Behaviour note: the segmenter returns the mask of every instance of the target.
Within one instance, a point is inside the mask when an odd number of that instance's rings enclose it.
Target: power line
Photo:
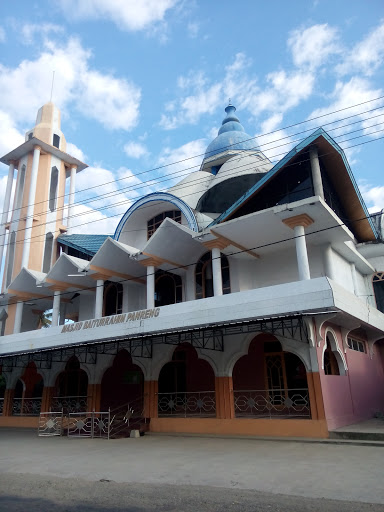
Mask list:
[[[383,138],[382,136],[378,138],[374,139],[350,146],[344,149],[350,149],[350,148],[365,144],[369,142],[374,142]],[[91,221],[83,223],[73,226],[74,228],[96,222],[99,220],[91,220]],[[100,219],[100,221],[110,218],[121,216],[122,212],[105,217],[104,219]],[[346,142],[349,140],[353,140],[357,138],[360,138],[371,135],[369,134],[364,134],[364,135],[347,139],[342,142]],[[195,180],[190,182],[183,187],[189,187],[193,183],[197,183],[201,180],[199,178]],[[189,194],[190,196],[201,191],[194,191],[193,193],[177,196],[180,198],[186,198]],[[89,214],[89,212],[83,212],[75,215],[73,217],[78,217]],[[110,205],[105,205],[107,206],[102,207],[97,210],[99,212],[110,208]],[[43,238],[45,234],[41,235],[36,235],[35,237],[31,237],[31,239],[36,238]],[[239,166],[232,169],[234,174],[241,166]],[[15,242],[17,244],[25,243],[23,239]],[[39,241],[35,241],[32,243],[41,243],[46,241],[42,239]],[[151,205],[145,205],[141,207],[142,209],[151,207]],[[322,157],[327,155],[331,153],[325,153],[318,156]],[[296,163],[292,163],[285,166],[285,168],[296,164]],[[117,204],[118,205],[123,205],[127,201],[123,201]],[[13,232],[18,232],[25,231],[25,229],[20,229]],[[1,244],[4,246],[10,245],[10,242]],[[126,232],[142,231],[140,230],[133,230],[129,231],[127,230]],[[309,159],[305,160],[301,160],[308,163]],[[308,153],[308,151],[304,151],[302,154]],[[141,198],[136,198],[136,201],[140,199]],[[140,197],[145,197],[145,195]]]
[[[246,139],[244,142],[250,141],[262,137],[297,126],[343,111],[347,110],[369,103],[383,99],[384,95],[380,97],[376,98],[347,107],[334,111],[303,121],[260,135]],[[135,177],[181,163],[203,156],[207,153],[203,153],[196,155],[184,159],[159,166],[136,174],[132,177]],[[334,124],[353,117],[361,116],[367,113],[384,108],[384,106],[381,106],[340,119],[326,123],[322,126],[326,126],[330,124]],[[77,192],[77,194],[96,188],[131,178],[131,176],[121,178],[83,189]],[[284,137],[264,144],[260,147],[267,145],[286,139],[288,137]],[[292,135],[295,136],[315,129],[313,128],[309,128],[305,130]],[[235,144],[229,145],[222,148],[223,151],[231,147],[239,145],[236,142]],[[65,197],[70,194],[66,194],[57,197],[57,201],[60,198]],[[34,205],[45,203],[46,201],[41,201],[39,202],[35,202]],[[148,180],[141,183],[145,184],[153,180]],[[255,146],[254,150],[258,150],[258,146]],[[359,120],[355,122],[362,122],[365,120]],[[290,144],[293,142],[290,141],[285,144]],[[104,197],[102,196],[96,196],[95,201],[97,197]],[[197,167],[197,165],[192,167],[192,168]],[[15,211],[19,208],[17,208],[12,211]],[[274,149],[273,147],[268,150]],[[88,202],[92,202],[89,199]]]
[[[279,244],[291,241],[301,237],[307,237],[314,235],[343,226],[348,227],[343,221],[332,226],[305,233],[304,235],[294,236],[275,241],[262,244],[250,248],[240,249],[225,255],[228,256],[234,256],[252,251],[254,251]],[[72,290],[71,292],[62,292],[60,296],[71,295],[82,292],[94,290],[95,288],[105,286],[96,284],[95,286],[87,287],[83,287],[79,289]],[[122,279],[115,282],[120,283],[135,281],[138,279],[142,279],[157,273],[155,272],[151,273],[146,273],[138,276]],[[16,302],[29,303],[33,300],[35,302],[41,300],[51,300],[54,298],[50,295],[39,297],[22,301],[18,301]],[[166,271],[168,272],[182,268],[187,268],[196,265],[199,260],[191,263],[170,268]],[[354,222],[358,222],[370,218],[365,216],[358,219],[355,219]],[[1,303],[3,307],[12,304],[12,302]],[[211,258],[212,260],[222,258],[218,257]],[[381,215],[381,213],[373,214],[376,215]]]

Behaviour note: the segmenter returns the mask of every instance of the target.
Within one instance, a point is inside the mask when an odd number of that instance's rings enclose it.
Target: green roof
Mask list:
[[[76,234],[70,235],[62,235],[57,238],[58,243],[67,246],[84,253],[92,257],[97,252],[104,242],[110,235]]]

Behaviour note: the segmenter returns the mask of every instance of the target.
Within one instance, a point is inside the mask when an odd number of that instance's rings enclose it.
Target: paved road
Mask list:
[[[101,440],[57,438],[38,438],[30,432],[0,430],[0,511],[96,511],[125,510],[129,512],[194,511],[303,511],[384,511],[384,447],[332,445],[236,439],[148,436],[139,439]]]

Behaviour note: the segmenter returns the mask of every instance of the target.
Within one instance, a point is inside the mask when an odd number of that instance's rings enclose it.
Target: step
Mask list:
[[[384,432],[372,432],[354,431],[350,431],[346,430],[344,431],[339,430],[335,431],[330,431],[329,434],[330,439],[356,440],[369,441],[377,441],[384,442]]]

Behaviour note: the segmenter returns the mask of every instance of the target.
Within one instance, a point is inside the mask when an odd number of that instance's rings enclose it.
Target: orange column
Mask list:
[[[52,398],[54,395],[55,387],[44,387],[43,389],[41,407],[41,412],[49,412],[51,407]]]
[[[101,384],[88,384],[87,393],[88,397],[87,404],[87,410],[90,411],[95,411],[100,412],[101,402]]]
[[[158,418],[158,380],[153,380],[151,381],[144,381],[144,417],[149,418]]]
[[[14,397],[15,390],[13,389],[6,389],[4,395],[3,412],[3,416],[12,416],[13,399]]]
[[[215,377],[216,406],[216,417],[222,419],[234,419],[234,407],[233,384],[232,377]]]
[[[311,414],[311,420],[321,420],[325,419],[324,407],[322,393],[321,389],[320,376],[318,372],[307,372],[307,380],[309,395]]]

